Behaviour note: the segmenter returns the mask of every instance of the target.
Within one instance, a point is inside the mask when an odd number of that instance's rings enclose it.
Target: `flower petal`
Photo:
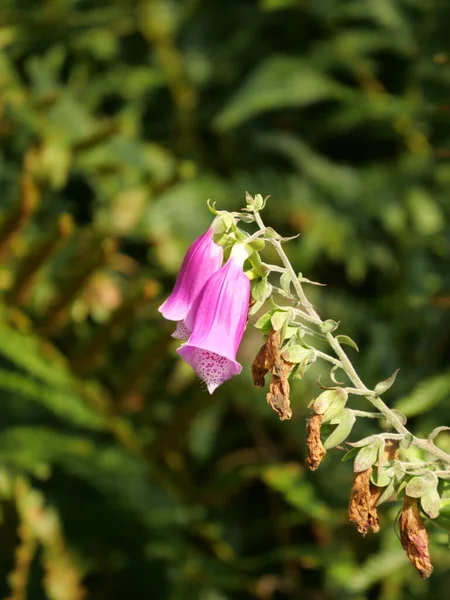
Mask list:
[[[242,268],[246,255],[238,250],[233,249],[228,262],[209,278],[201,292],[196,299],[184,322],[187,330],[191,332],[188,342],[179,348],[178,352],[194,369],[201,379],[205,381],[211,394],[221,383],[241,372],[241,366],[236,360],[236,354],[245,329],[250,295],[250,283]]]
[[[211,275],[216,272],[221,267],[223,260],[223,248],[214,243],[212,227],[191,244],[184,258],[173,290],[171,294],[163,304],[158,309],[167,320],[182,321],[188,313],[195,299]]]

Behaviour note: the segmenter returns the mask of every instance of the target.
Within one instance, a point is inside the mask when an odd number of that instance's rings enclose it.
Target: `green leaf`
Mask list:
[[[263,112],[271,110],[292,107],[305,107],[326,100],[340,98],[346,95],[346,90],[322,72],[314,68],[309,61],[287,56],[270,56],[261,63],[249,76],[240,89],[218,115],[214,122],[215,128],[220,131],[225,131],[237,126]]]
[[[348,345],[355,349],[359,353],[359,349],[356,343],[353,339],[346,335],[341,334],[336,336],[336,340],[340,341],[339,342],[339,343]]]
[[[115,503],[124,510],[136,512],[143,523],[153,527],[158,526],[150,516],[157,506],[161,517],[173,519],[169,512],[175,509],[174,501],[166,495],[162,490],[151,485],[148,480],[148,464],[119,447],[93,441],[81,436],[57,432],[47,427],[29,427],[23,426],[4,429],[0,441],[0,459],[3,464],[34,473],[37,466],[45,464],[52,465],[60,465],[67,472],[83,479],[107,497],[109,502]]]
[[[385,380],[377,384],[374,389],[375,394],[380,395],[389,390],[392,386],[400,369],[397,369],[393,374],[392,376]]]
[[[8,341],[0,345],[0,354],[12,362],[21,369],[26,371],[39,379],[51,385],[55,385],[63,387],[73,387],[74,381],[62,358],[55,349],[30,333],[25,335],[1,322],[0,327],[0,339]]]
[[[340,422],[330,435],[324,442],[324,446],[327,450],[332,448],[336,446],[345,441],[345,440],[351,432],[351,431],[356,420],[354,413],[350,409],[344,408],[340,414]]]
[[[88,404],[86,400],[74,391],[66,388],[51,387],[21,374],[0,369],[0,390],[18,396],[18,400],[24,399],[41,405],[56,415],[78,426],[96,430],[103,430],[107,428],[107,419],[102,413]]]

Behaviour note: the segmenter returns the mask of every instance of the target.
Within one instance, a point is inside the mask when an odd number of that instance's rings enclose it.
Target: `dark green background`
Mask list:
[[[397,382],[384,398],[408,414],[410,428],[420,436],[449,423],[450,358],[450,3],[446,0],[46,0],[0,0],[0,292],[0,486],[2,517],[0,528],[0,597],[64,600],[91,600],[282,600],[373,600],[444,598],[448,595],[450,558],[446,532],[429,523],[434,575],[422,583],[405,556],[393,528],[400,504],[386,503],[381,510],[381,533],[362,539],[347,521],[346,509],[352,478],[351,463],[342,463],[339,449],[329,453],[316,473],[304,471],[307,403],[318,394],[317,377],[327,371],[317,364],[292,389],[293,420],[281,423],[266,404],[264,391],[251,387],[250,364],[263,339],[249,326],[239,354],[244,372],[210,397],[188,367],[178,361],[170,324],[162,320],[156,309],[170,290],[185,249],[209,224],[208,197],[224,209],[240,210],[246,190],[270,196],[264,219],[284,235],[302,234],[286,248],[296,269],[328,286],[310,289],[310,297],[324,318],[333,318],[359,343],[360,355],[349,349],[359,373],[370,387],[401,367]],[[354,440],[376,429],[363,423],[351,433]],[[450,441],[442,434],[439,443],[449,451]],[[353,405],[366,409],[363,399]]]

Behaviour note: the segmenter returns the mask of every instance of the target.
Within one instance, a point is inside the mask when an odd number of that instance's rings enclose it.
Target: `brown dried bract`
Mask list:
[[[371,528],[376,533],[380,530],[376,504],[381,494],[382,490],[371,483],[370,479],[372,471],[372,466],[370,468],[362,472],[356,474],[351,491],[348,512],[350,521],[355,523],[360,533],[365,536]]]
[[[254,384],[259,387],[263,387],[265,382],[264,377],[269,371],[272,375],[272,378],[267,396],[267,402],[271,407],[279,416],[281,420],[289,420],[292,416],[292,411],[290,407],[290,387],[288,379],[288,375],[295,365],[283,359],[280,352],[281,341],[280,332],[276,332],[272,329],[269,334],[266,342],[259,351],[252,365],[252,373]]]
[[[318,414],[314,414],[308,421],[307,426],[307,443],[308,455],[306,459],[306,466],[313,471],[317,469],[326,453],[326,450],[323,445],[321,439],[320,434],[322,419],[322,415]]]
[[[290,407],[290,401],[289,397],[290,391],[290,387],[287,376],[292,367],[287,370],[286,374],[282,377],[275,375],[272,376],[272,380],[270,384],[269,391],[267,395],[267,401],[269,405],[279,416],[280,420],[289,420],[292,416],[292,410]]]
[[[422,579],[426,579],[431,575],[433,568],[428,547],[428,535],[419,511],[417,499],[405,496],[403,507],[399,520],[400,537],[401,543],[408,557],[414,566],[418,571]]]
[[[252,374],[254,385],[258,387],[264,387],[265,383],[265,379],[264,378],[267,373],[269,369],[266,365],[266,343],[260,349],[252,364]]]
[[[384,457],[385,460],[397,460],[399,455],[399,451],[400,443],[398,440],[386,440],[385,442]]]

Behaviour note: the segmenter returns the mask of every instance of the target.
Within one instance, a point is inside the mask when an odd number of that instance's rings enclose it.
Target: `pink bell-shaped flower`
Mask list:
[[[211,275],[219,270],[223,262],[223,248],[215,243],[213,239],[213,228],[211,227],[201,236],[195,240],[189,248],[183,260],[173,291],[164,303],[158,309],[166,319],[179,322],[173,337],[184,339],[188,337],[189,333],[183,322],[198,295]]]
[[[231,377],[240,373],[242,367],[236,360],[236,354],[245,329],[250,299],[250,281],[243,272],[243,264],[248,255],[242,245],[235,245],[226,264],[210,277],[192,307],[185,320],[186,331],[191,331],[188,341],[176,351],[194,369],[199,377],[204,380],[210,393]]]

